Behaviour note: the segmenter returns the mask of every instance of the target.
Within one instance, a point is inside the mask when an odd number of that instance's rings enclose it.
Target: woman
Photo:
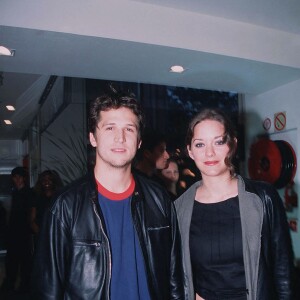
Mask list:
[[[170,158],[169,160],[169,164],[167,168],[160,170],[159,169],[158,175],[161,179],[166,189],[167,190],[172,201],[175,201],[178,197],[178,196],[182,194],[183,190],[183,189],[179,184],[179,180],[180,176],[179,167],[177,162],[175,158]]]
[[[201,112],[190,122],[187,133],[186,143],[189,156],[193,159],[201,174],[202,180],[195,183],[179,198],[175,202],[182,239],[186,281],[185,285],[187,299],[203,299],[208,300],[223,299],[238,300],[245,299],[273,300],[291,299],[291,275],[293,267],[292,250],[288,226],[282,201],[274,188],[266,183],[249,180],[235,174],[232,160],[236,149],[237,141],[233,127],[230,121],[221,111],[213,109],[206,109]]]

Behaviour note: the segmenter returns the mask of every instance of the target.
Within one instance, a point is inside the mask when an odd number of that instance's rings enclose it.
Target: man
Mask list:
[[[31,232],[29,222],[29,210],[31,202],[33,198],[33,192],[26,183],[26,169],[22,167],[17,167],[12,170],[11,175],[13,186],[10,214],[8,225],[7,238],[7,253],[5,262],[6,272],[6,276],[3,283],[2,288],[3,291],[13,291],[16,287],[19,278],[17,277],[20,271],[20,280],[18,290],[21,292],[28,292],[30,287],[30,276],[32,260],[32,255]]]
[[[165,137],[161,133],[151,130],[144,134],[142,138],[143,142],[140,148],[137,152],[135,168],[140,172],[148,177],[153,179],[157,181],[163,185],[163,183],[157,176],[156,171],[166,169],[168,166],[168,160],[170,157],[167,151],[167,146]]]
[[[130,97],[113,95],[100,97],[91,103],[89,118],[90,144],[96,148],[96,161],[94,172],[70,187],[58,197],[51,208],[40,233],[35,263],[32,286],[34,291],[33,298],[46,300],[93,299],[113,299],[151,300],[183,299],[183,281],[180,242],[176,214],[167,194],[159,186],[140,175],[131,173],[131,164],[137,149],[141,145],[140,136],[143,125],[142,114],[136,100]]]

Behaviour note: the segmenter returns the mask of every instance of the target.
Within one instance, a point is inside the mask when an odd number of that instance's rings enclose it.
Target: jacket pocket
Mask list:
[[[84,299],[92,299],[92,295],[101,295],[106,288],[108,278],[107,274],[110,267],[109,264],[107,248],[106,244],[102,241],[96,240],[89,240],[79,239],[73,241],[72,253],[70,253],[69,279],[67,289],[71,291],[74,299],[81,299],[82,295],[86,293],[90,295]]]

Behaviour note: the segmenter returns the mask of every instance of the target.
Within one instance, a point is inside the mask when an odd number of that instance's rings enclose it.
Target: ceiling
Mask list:
[[[102,1],[90,0],[89,7],[81,5],[79,0],[51,1],[51,6],[40,3],[38,7],[34,0],[22,2],[17,5],[10,1],[2,0],[0,4],[0,44],[15,49],[15,57],[0,56],[0,70],[3,79],[0,85],[0,139],[19,139],[24,135],[24,131],[31,122],[38,108],[38,103],[50,75],[138,82],[219,90],[251,94],[259,94],[296,80],[300,79],[300,2],[296,0],[228,0],[224,1],[214,0],[120,0]],[[169,67],[174,64],[181,64],[187,69],[183,74],[169,73]],[[16,106],[16,112],[9,112],[4,108],[8,103]],[[13,124],[7,127],[3,122],[4,118],[12,120]]]

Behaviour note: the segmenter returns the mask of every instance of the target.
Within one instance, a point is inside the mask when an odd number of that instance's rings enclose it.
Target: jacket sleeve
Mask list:
[[[266,212],[269,219],[271,239],[271,260],[272,264],[271,268],[273,268],[272,272],[274,277],[274,286],[277,290],[278,299],[285,300],[292,298],[292,283],[294,266],[293,265],[293,253],[290,233],[285,210],[281,198],[275,189],[271,187],[266,196],[267,204]]]
[[[178,224],[176,212],[173,203],[171,203],[171,211],[172,233],[173,238],[172,247],[171,260],[170,269],[171,267],[170,274],[171,274],[170,279],[171,292],[170,299],[185,299],[184,286],[184,279],[183,264],[181,244],[181,239]]]
[[[67,231],[64,225],[54,213],[53,210],[48,212],[39,234],[38,245],[35,253],[32,277],[32,299],[37,300],[55,300],[64,299],[64,285],[66,273],[65,265],[68,265],[68,248],[69,240]]]

